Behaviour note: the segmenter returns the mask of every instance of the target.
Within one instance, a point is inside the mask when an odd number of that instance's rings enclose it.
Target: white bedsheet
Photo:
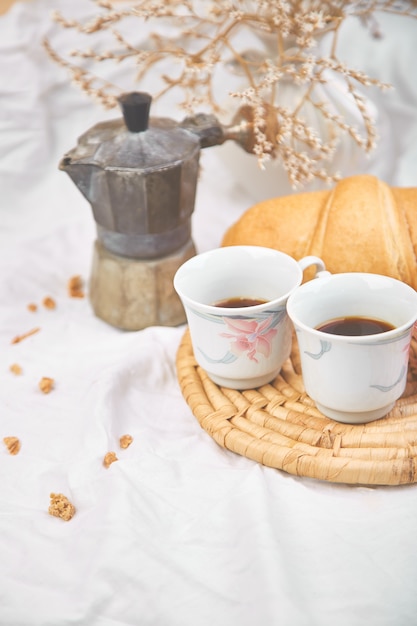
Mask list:
[[[369,488],[318,482],[269,469],[219,447],[198,424],[182,396],[175,375],[175,353],[185,328],[156,327],[125,334],[94,317],[88,299],[70,299],[65,288],[69,277],[79,273],[88,282],[95,228],[90,207],[57,164],[64,152],[74,146],[79,134],[108,115],[68,84],[66,73],[48,60],[40,44],[43,35],[53,32],[65,46],[72,36],[66,31],[59,36],[49,17],[50,8],[63,7],[68,12],[85,10],[85,0],[34,0],[16,4],[0,21],[0,437],[19,436],[23,447],[16,457],[0,447],[0,625],[7,626],[332,626],[411,626],[417,623],[417,486]],[[382,17],[385,39],[375,43],[355,23],[346,29],[342,44],[353,63],[395,84],[397,89],[380,99],[390,127],[390,143],[376,157],[393,161],[387,180],[392,184],[415,187],[417,159],[417,86],[416,75],[417,21]],[[257,188],[250,195],[226,169],[218,148],[204,151],[192,234],[199,252],[219,245],[224,230],[259,197]],[[48,515],[49,492],[64,492],[78,509],[70,523]],[[41,394],[37,382],[46,375],[56,380],[53,392]],[[120,460],[105,470],[101,461],[108,450],[115,450]],[[118,438],[128,432],[135,439],[127,451],[118,448]],[[12,346],[12,338],[37,326],[40,332]],[[50,311],[41,305],[44,296],[54,297],[58,308]],[[11,363],[20,363],[24,373],[17,377],[8,370]],[[26,310],[29,302],[38,304],[37,313]]]

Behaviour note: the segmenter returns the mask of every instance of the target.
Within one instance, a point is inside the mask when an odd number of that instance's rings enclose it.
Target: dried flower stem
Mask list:
[[[348,17],[355,16],[371,27],[372,34],[379,35],[374,14],[379,11],[417,17],[417,0],[358,0],[354,2],[339,0],[215,0],[206,3],[196,0],[95,0],[99,14],[83,23],[55,13],[54,19],[60,26],[78,31],[81,39],[97,33],[102,37],[101,46],[80,48],[69,53],[67,58],[57,54],[49,40],[44,43],[53,60],[68,70],[72,80],[79,88],[107,108],[115,107],[122,89],[91,73],[84,64],[134,62],[134,80],[139,86],[151,71],[158,76],[160,83],[153,99],[161,98],[175,89],[183,93],[182,107],[188,115],[194,113],[200,108],[208,108],[218,114],[222,112],[214,85],[215,70],[220,66],[229,69],[235,77],[241,77],[242,88],[227,94],[242,106],[251,108],[255,139],[253,150],[261,164],[272,158],[281,159],[293,186],[302,186],[315,178],[330,182],[339,179],[339,173],[331,171],[331,161],[338,143],[345,134],[367,153],[375,147],[376,131],[363,94],[357,89],[373,86],[384,89],[388,86],[360,71],[349,68],[337,58],[337,46],[340,27]],[[331,102],[324,101],[321,87],[336,77],[344,82],[349,105],[356,109],[356,124],[331,109]],[[138,21],[138,25],[156,25],[143,43],[129,40],[118,27],[127,19]],[[256,50],[240,49],[239,37],[250,32],[259,41]],[[292,105],[287,105],[280,99],[289,83],[297,87],[298,96]],[[318,44],[325,33],[331,37],[330,52],[323,57]],[[307,107],[314,110],[323,123],[319,128],[311,125],[305,112]],[[170,36],[162,35],[158,25],[170,26]],[[159,65],[169,62],[171,68],[168,72]]]

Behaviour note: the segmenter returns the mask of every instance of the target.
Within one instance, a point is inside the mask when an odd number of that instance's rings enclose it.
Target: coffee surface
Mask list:
[[[316,327],[317,330],[331,334],[349,336],[361,336],[379,334],[396,328],[391,324],[382,320],[370,318],[353,316],[351,317],[346,317],[330,320]]]
[[[214,305],[218,307],[233,308],[245,307],[254,306],[261,304],[265,304],[269,300],[260,299],[245,297],[232,297],[234,298],[229,298],[215,302]]]

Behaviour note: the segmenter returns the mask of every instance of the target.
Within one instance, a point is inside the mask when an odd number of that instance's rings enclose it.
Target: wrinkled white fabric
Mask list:
[[[7,626],[310,626],[409,626],[417,623],[417,544],[416,540],[417,486],[371,488],[325,483],[272,470],[219,447],[200,427],[180,393],[175,370],[175,353],[185,328],[155,327],[127,334],[94,317],[88,299],[70,299],[66,289],[68,277],[79,273],[88,282],[95,231],[91,209],[67,176],[57,168],[59,159],[94,122],[109,116],[69,85],[66,73],[48,60],[39,42],[47,32],[67,46],[71,33],[56,34],[49,18],[50,8],[63,7],[81,14],[88,9],[85,0],[34,0],[15,5],[0,21],[0,437],[19,436],[23,448],[15,457],[0,449],[0,625]],[[351,60],[387,80],[396,80],[397,89],[384,100],[393,139],[388,152],[377,157],[394,161],[390,183],[416,186],[417,89],[415,80],[416,22],[382,18],[385,40],[370,41],[358,24],[346,29],[340,43]],[[250,196],[227,170],[217,148],[204,151],[193,228],[194,241],[200,251],[218,246],[224,231],[258,196]],[[64,492],[78,509],[68,524],[47,514],[50,492]],[[44,375],[55,379],[55,389],[45,396],[37,385]],[[105,470],[101,461],[108,450],[115,450],[120,460]],[[135,438],[130,448],[120,451],[117,439],[127,432]],[[12,338],[37,326],[41,331],[13,345]],[[41,305],[45,295],[56,299],[55,311]],[[8,369],[13,362],[22,365],[22,376],[14,376]],[[39,304],[36,313],[26,309],[29,302]]]

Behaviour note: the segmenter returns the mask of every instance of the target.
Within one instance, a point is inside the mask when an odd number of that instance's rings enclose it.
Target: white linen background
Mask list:
[[[105,113],[69,84],[66,73],[48,60],[41,46],[42,37],[50,32],[65,46],[71,41],[70,31],[58,33],[49,16],[52,8],[63,8],[67,13],[86,12],[86,0],[33,0],[15,5],[0,22],[0,436],[18,435],[23,445],[17,457],[0,450],[0,624],[6,626],[119,626],[246,626],[257,624],[264,626],[409,626],[417,623],[417,486],[371,488],[324,483],[277,472],[220,448],[199,426],[178,389],[174,357],[184,329],[155,327],[129,334],[112,328],[94,316],[87,300],[67,298],[67,278],[78,273],[88,280],[95,231],[90,207],[66,175],[57,169],[59,159],[94,122],[117,115]],[[417,144],[416,21],[381,16],[385,39],[372,41],[356,21],[346,28],[342,42],[350,63],[395,84],[397,89],[379,99],[391,125],[390,142],[377,156],[394,162],[387,181],[402,186],[416,186]],[[257,199],[257,188],[251,196],[228,171],[220,157],[221,147],[202,152],[202,166],[192,234],[199,252],[219,245],[224,229]],[[47,514],[51,491],[66,493],[78,511],[68,524]],[[57,310],[29,313],[27,303],[40,301],[48,294],[57,301]],[[57,388],[46,396],[36,386],[43,375],[55,378]],[[42,331],[14,346],[11,338],[37,325]],[[115,450],[120,460],[104,470],[101,459],[108,450]],[[118,437],[127,432],[135,439],[126,451],[118,450]],[[8,368],[15,361],[23,366],[23,376],[13,376]]]

